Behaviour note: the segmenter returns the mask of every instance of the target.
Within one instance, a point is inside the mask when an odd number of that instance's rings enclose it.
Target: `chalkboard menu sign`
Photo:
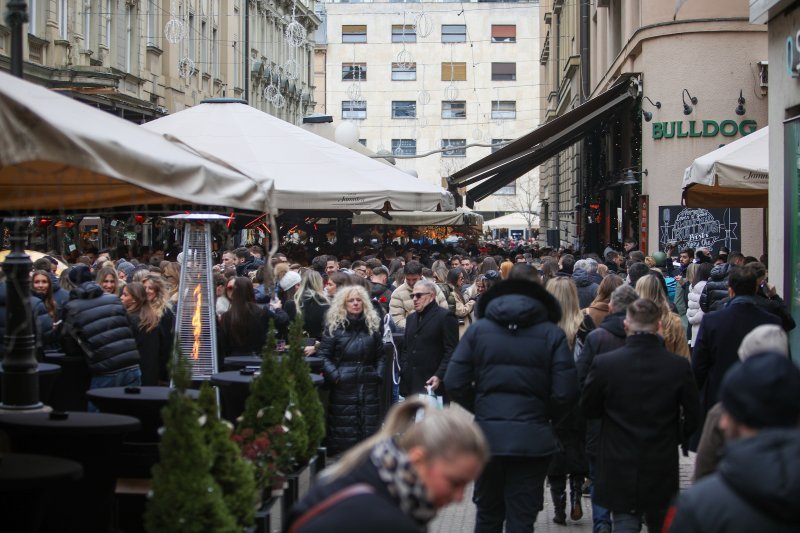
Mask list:
[[[668,244],[675,244],[679,251],[688,248],[696,249],[700,247],[708,248],[712,253],[716,253],[721,247],[725,246],[731,251],[740,251],[740,236],[741,214],[739,208],[690,208],[678,205],[658,207],[659,249],[664,250]]]

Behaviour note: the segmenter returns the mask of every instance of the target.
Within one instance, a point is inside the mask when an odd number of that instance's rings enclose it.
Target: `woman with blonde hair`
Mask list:
[[[143,284],[138,282],[131,282],[123,287],[120,298],[126,310],[140,356],[141,379],[144,386],[155,386],[159,384],[159,379],[166,383],[167,365],[172,348],[170,338],[166,338],[160,330],[161,320],[152,306],[148,304],[147,292]]]
[[[383,367],[381,321],[371,303],[368,292],[363,287],[356,285],[347,285],[337,290],[326,316],[325,327],[318,354],[323,360],[323,374],[327,383],[331,386],[327,417],[327,446],[332,455],[344,452],[377,431],[381,422],[379,410],[379,386],[382,381]]]
[[[588,464],[584,456],[585,424],[577,405],[560,420],[554,420],[554,429],[562,445],[562,450],[554,454],[548,470],[551,495],[554,503],[554,522],[562,525],[566,524],[567,489],[567,480],[569,480],[571,506],[570,507],[570,518],[576,521],[581,519],[583,515],[581,498],[583,482],[588,473]],[[580,353],[587,335],[595,326],[592,318],[580,309],[576,285],[570,277],[558,276],[551,279],[546,286],[546,290],[560,303],[562,312],[558,325],[565,333],[568,345],[576,360]]]
[[[308,269],[302,273],[300,287],[295,293],[294,298],[297,310],[303,315],[304,329],[309,336],[317,340],[321,340],[325,323],[325,315],[330,307],[330,302],[324,291],[324,283],[321,275],[316,270]],[[311,355],[307,351],[306,355]]]
[[[623,279],[615,274],[611,274],[604,277],[598,288],[597,294],[591,304],[584,310],[592,319],[595,326],[598,327],[609,314],[609,306],[611,295],[615,289],[624,283]]]
[[[105,266],[97,271],[95,282],[102,288],[104,293],[113,294],[119,296],[122,285],[120,281],[116,270],[111,266]]]
[[[328,531],[385,531],[413,533],[423,531],[441,508],[451,503],[461,501],[467,487],[479,474],[490,457],[488,445],[482,432],[467,411],[453,407],[437,410],[421,399],[409,399],[391,409],[381,431],[350,450],[333,466],[322,472],[319,481],[292,510],[289,517],[289,533],[306,533]]]
[[[689,347],[686,334],[678,314],[671,311],[662,283],[656,275],[648,274],[638,280],[635,288],[640,297],[654,302],[661,308],[661,333],[664,339],[665,347],[669,351],[687,358],[690,357]]]
[[[162,276],[166,283],[167,295],[167,299],[173,307],[177,307],[178,299],[178,294],[180,278],[181,265],[176,262],[168,262],[162,269]]]

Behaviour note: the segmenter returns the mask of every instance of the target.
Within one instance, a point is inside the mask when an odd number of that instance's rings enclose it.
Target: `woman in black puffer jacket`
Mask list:
[[[374,433],[380,427],[379,400],[379,387],[383,373],[382,340],[380,330],[380,320],[371,303],[367,291],[359,286],[348,286],[337,292],[326,317],[326,326],[318,354],[324,361],[323,371],[326,382],[331,385],[327,418],[327,445],[330,455],[343,452]]]

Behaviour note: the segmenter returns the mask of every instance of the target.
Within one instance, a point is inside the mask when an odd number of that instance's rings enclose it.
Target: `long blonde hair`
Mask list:
[[[660,280],[656,275],[649,274],[640,278],[636,284],[635,289],[640,297],[654,302],[661,310],[661,317],[662,321],[669,318],[671,312],[666,295]]]
[[[302,310],[304,300],[309,299],[314,299],[320,304],[328,304],[329,300],[323,289],[323,280],[321,275],[316,270],[308,269],[301,274],[301,282],[299,288],[295,293],[294,298],[297,310]]]
[[[577,288],[571,278],[563,276],[558,276],[549,280],[546,285],[546,290],[558,300],[562,309],[562,315],[558,325],[565,333],[570,349],[574,347],[578,332],[584,320],[584,315],[580,308]]]
[[[399,448],[406,451],[418,446],[423,448],[429,458],[448,458],[461,454],[474,455],[483,465],[487,462],[490,454],[488,444],[482,432],[468,412],[462,409],[449,407],[441,410],[433,409],[426,400],[409,398],[391,408],[381,430],[360,443],[343,455],[339,461],[321,473],[323,481],[334,480],[347,474],[363,462],[378,443],[394,437]],[[414,422],[421,415],[421,420]]]
[[[159,320],[166,311],[170,304],[165,281],[160,275],[151,273],[150,275],[146,277],[142,283],[145,287],[148,282],[152,284],[156,290],[156,294],[152,302],[149,302]]]
[[[337,290],[330,307],[327,313],[325,321],[326,325],[325,329],[328,334],[331,334],[338,329],[345,328],[349,323],[346,307],[346,301],[351,295],[355,294],[361,299],[364,317],[369,333],[373,334],[379,331],[380,325],[380,319],[377,313],[373,307],[369,296],[367,292],[363,287],[356,285],[347,285]]]

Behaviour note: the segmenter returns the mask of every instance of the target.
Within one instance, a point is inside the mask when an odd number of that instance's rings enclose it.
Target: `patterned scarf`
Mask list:
[[[370,460],[376,468],[381,479],[385,484],[392,498],[397,502],[404,513],[409,516],[424,530],[428,522],[435,517],[436,512],[432,504],[428,501],[425,487],[413,469],[406,453],[398,448],[393,439],[387,439],[375,446],[370,455]]]

